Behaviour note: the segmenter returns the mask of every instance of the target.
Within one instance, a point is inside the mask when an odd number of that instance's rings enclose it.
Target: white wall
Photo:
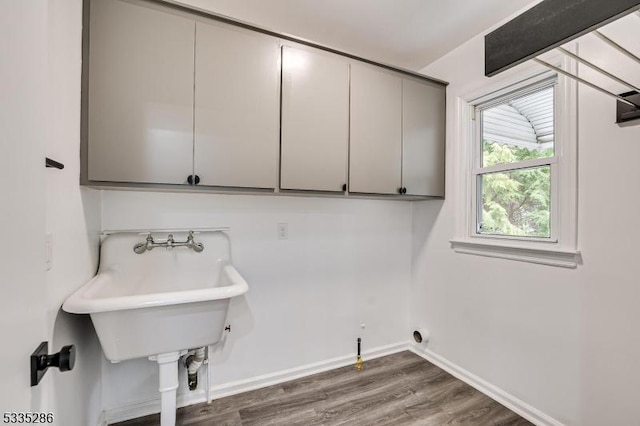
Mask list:
[[[582,363],[580,383],[582,398],[578,423],[586,425],[619,424],[638,424],[637,385],[640,381],[640,340],[635,337],[640,319],[638,304],[640,297],[640,262],[635,248],[640,237],[640,228],[636,227],[640,201],[636,196],[636,184],[640,182],[640,169],[636,161],[640,156],[640,126],[638,122],[627,127],[615,126],[615,100],[588,88],[580,88],[580,235],[580,243],[585,265],[578,280],[581,306],[580,319],[582,326],[581,345]],[[640,66],[592,37],[580,42],[580,54],[595,61],[614,73],[640,86]],[[640,55],[640,41],[637,36],[639,17],[632,15],[602,31]],[[615,92],[622,92],[627,90],[593,74],[583,67],[582,75]]]
[[[100,225],[100,191],[79,187],[80,160],[79,155],[82,0],[49,0],[47,23],[48,56],[46,155],[65,164],[64,170],[46,169],[46,228],[53,238],[53,268],[46,273],[47,299],[47,317],[50,353],[57,352],[63,345],[74,344],[77,350],[76,365],[73,371],[62,373],[54,369],[47,373],[49,408],[55,415],[57,424],[67,426],[80,426],[95,425],[102,409],[101,386],[101,365],[103,356],[89,317],[67,314],[60,309],[64,299],[94,275],[97,269]]]
[[[640,202],[636,196],[635,184],[640,182],[640,169],[636,166],[640,153],[640,126],[621,128],[615,125],[615,101],[584,86],[579,88],[579,199],[578,240],[584,263],[574,270],[454,253],[448,241],[454,236],[455,219],[464,212],[464,200],[459,202],[464,167],[455,135],[460,124],[454,121],[455,98],[477,91],[494,80],[483,77],[483,38],[479,35],[422,71],[450,82],[447,97],[447,199],[442,203],[420,202],[413,205],[414,264],[411,301],[412,322],[430,327],[432,334],[428,349],[509,393],[567,425],[637,425],[637,385],[640,381],[640,345],[635,328],[640,322],[639,287],[640,266],[633,248],[640,237],[640,229],[635,225]],[[581,45],[581,54],[606,58],[608,68],[620,68],[619,60],[602,54],[604,47],[585,40]]]
[[[227,226],[231,228],[232,255],[234,264],[249,283],[250,289],[246,296],[232,302],[229,319],[233,329],[224,346],[213,354],[213,386],[285,370],[348,355],[355,356],[356,336],[362,336],[364,350],[406,341],[409,337],[408,294],[410,284],[412,213],[411,203],[394,201],[258,196],[105,191],[103,195],[102,225],[105,229],[189,228]],[[157,365],[145,359],[112,365],[104,361],[104,407],[110,409],[157,397]],[[277,240],[277,223],[289,223],[289,239]],[[364,332],[360,328],[361,323],[367,324]]]
[[[44,252],[43,247],[45,223],[44,210],[44,116],[46,65],[46,24],[47,6],[44,0],[26,2],[0,1],[0,162],[0,230],[3,242],[0,246],[0,374],[0,412],[38,411],[42,405],[42,387],[29,387],[30,375],[28,357],[42,340],[46,340],[44,306]]]
[[[66,163],[65,171],[47,170],[47,230],[54,235],[54,269],[47,274],[49,332],[54,350],[69,342],[78,345],[77,370],[63,374],[49,372],[47,379],[55,389],[51,403],[65,425],[92,425],[100,407],[110,409],[157,397],[157,367],[146,359],[111,365],[103,359],[88,319],[58,312],[62,300],[95,272],[97,257],[97,234],[99,229],[231,226],[234,262],[251,286],[246,296],[234,302],[229,318],[234,328],[223,348],[214,354],[213,386],[354,353],[355,336],[364,336],[364,349],[406,341],[411,327],[427,325],[433,334],[428,349],[499,387],[564,423],[578,425],[625,424],[637,423],[635,395],[640,372],[636,365],[640,350],[635,327],[640,321],[638,276],[640,267],[631,246],[640,236],[634,220],[640,203],[634,196],[633,184],[639,181],[640,127],[619,128],[613,124],[614,102],[587,88],[580,88],[580,168],[579,245],[585,263],[574,270],[456,254],[448,247],[461,206],[455,203],[461,173],[452,118],[453,98],[485,86],[482,37],[476,37],[423,71],[451,82],[448,92],[447,200],[415,203],[335,199],[107,191],[103,195],[101,217],[99,193],[77,187],[78,168],[80,56],[80,0],[49,1],[49,65],[51,69],[47,154]],[[289,223],[289,240],[277,240],[276,223]]]

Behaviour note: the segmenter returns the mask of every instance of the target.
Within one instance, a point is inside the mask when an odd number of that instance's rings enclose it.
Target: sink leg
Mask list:
[[[161,426],[175,426],[176,418],[176,393],[178,386],[178,361],[184,352],[173,352],[150,357],[149,359],[158,363],[159,367],[159,390],[161,394]]]

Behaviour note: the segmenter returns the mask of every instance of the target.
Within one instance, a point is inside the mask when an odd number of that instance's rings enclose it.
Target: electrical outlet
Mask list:
[[[278,239],[280,240],[284,240],[288,239],[288,224],[286,223],[278,223],[277,230],[278,228]]]
[[[46,233],[45,238],[45,259],[46,271],[50,271],[52,269],[53,259],[53,237],[51,233]]]

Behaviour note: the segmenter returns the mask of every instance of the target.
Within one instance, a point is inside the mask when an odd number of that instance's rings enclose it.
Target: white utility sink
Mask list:
[[[177,386],[177,361],[186,350],[207,346],[217,342],[221,339],[231,298],[244,294],[248,289],[248,285],[231,263],[229,238],[226,232],[216,230],[193,232],[186,231],[118,232],[107,235],[102,242],[98,274],[65,301],[63,309],[69,313],[90,315],[106,357],[109,361],[118,362],[139,357],[149,357],[161,365],[162,426],[175,424],[175,390]],[[170,234],[176,246],[170,248],[158,247],[138,253],[134,251],[134,246],[147,245],[149,234],[156,245],[166,244]],[[181,242],[187,242],[191,234],[193,246],[177,246]],[[173,399],[173,407],[166,406],[165,400]],[[194,244],[202,244],[194,251]],[[196,250],[203,247],[201,253]]]

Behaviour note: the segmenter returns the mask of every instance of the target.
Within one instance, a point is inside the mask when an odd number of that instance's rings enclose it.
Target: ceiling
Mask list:
[[[172,0],[177,3],[187,4],[278,32],[290,34],[366,58],[417,71],[467,40],[530,4],[531,0],[299,0]]]

